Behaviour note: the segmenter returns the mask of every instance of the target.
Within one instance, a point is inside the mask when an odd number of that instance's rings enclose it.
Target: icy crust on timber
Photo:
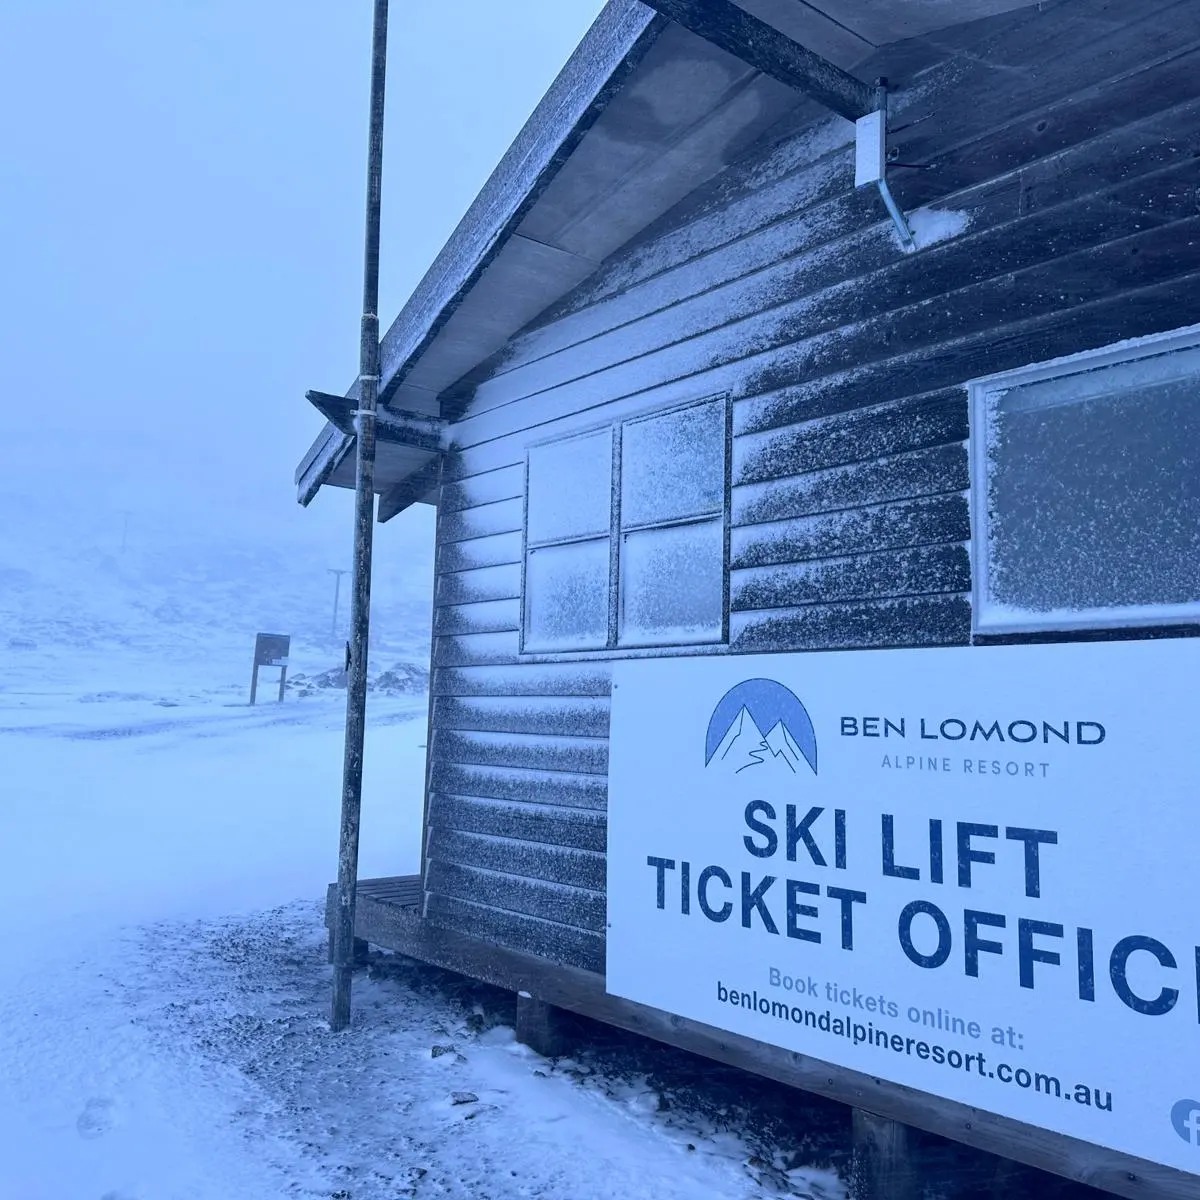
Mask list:
[[[1182,181],[1167,177],[1136,181],[1115,191],[1081,232],[1065,213],[1018,223],[999,260],[976,239],[992,237],[981,232],[928,251],[929,259],[909,260],[882,273],[875,288],[870,279],[846,280],[818,294],[803,296],[760,314],[742,317],[696,338],[651,349],[606,367],[597,375],[564,381],[538,397],[529,412],[549,435],[584,405],[609,403],[601,397],[628,397],[620,403],[631,412],[654,402],[689,398],[706,391],[727,390],[738,400],[787,387],[790,404],[775,417],[774,425],[868,403],[840,384],[871,378],[878,389],[878,372],[897,360],[928,365],[931,340],[993,339],[997,309],[1023,313],[1027,320],[1056,314],[1071,306],[1059,283],[1064,271],[1079,279],[1074,302],[1103,302],[1117,290],[1194,269],[1195,253],[1179,253],[1177,259],[1165,259],[1166,252],[1189,248],[1181,227],[1149,227],[1129,206],[1160,206],[1166,219],[1184,221],[1195,212],[1180,200]],[[455,427],[454,438],[461,455],[480,442],[512,435],[513,414],[501,406],[467,417]],[[1136,235],[1142,243],[1136,263],[1113,249],[1113,240]],[[954,293],[954,307],[931,309],[929,301]],[[878,240],[891,235],[881,227],[874,232]],[[1097,209],[1092,200],[1083,200],[1080,207]],[[847,372],[847,361],[861,364]],[[911,263],[911,276],[900,278]]]
[[[521,464],[514,464],[444,485],[441,489],[438,502],[439,512],[450,513],[497,501],[522,498],[524,491],[524,472]]]
[[[970,563],[968,546],[964,543],[916,547],[898,552],[881,552],[843,558],[733,571],[730,604],[734,611],[950,592],[967,592],[970,587]]]
[[[427,917],[435,923],[442,923],[453,929],[461,930],[503,946],[525,951],[552,962],[600,973],[604,971],[604,935],[545,919],[489,908],[484,905],[431,893],[427,901]]]
[[[884,271],[879,279],[846,280],[773,311],[759,324],[749,317],[686,343],[657,348],[638,343],[636,361],[616,363],[599,375],[568,382],[526,402],[521,412],[546,435],[578,428],[580,405],[607,404],[629,413],[714,391],[728,391],[737,401],[737,432],[757,431],[878,401],[880,370],[896,375],[888,391],[927,390],[931,384],[960,385],[964,377],[1024,363],[1019,345],[997,347],[994,336],[996,313],[1021,314],[1032,324],[1070,311],[1071,303],[1105,303],[1115,287],[1145,285],[1186,272],[1195,256],[1168,257],[1168,252],[1187,245],[1182,227],[1148,227],[1141,210],[1154,209],[1166,223],[1194,216],[1187,180],[1194,171],[1186,145],[1179,143],[1172,167],[1146,178],[1125,180],[1102,197],[1076,195],[1064,209],[1022,217],[1016,188],[1009,185],[991,197],[988,226]],[[509,463],[523,452],[512,435],[513,414],[497,408],[460,421],[453,434],[460,449],[452,456],[453,472]],[[979,361],[951,374],[945,367],[968,356],[955,346],[978,348]],[[1135,254],[1122,255],[1112,243],[1136,235],[1142,241]],[[1075,296],[1062,292],[1062,274],[1085,281]],[[946,343],[948,354],[930,359],[930,345]],[[471,446],[498,435],[504,440],[472,452]],[[796,320],[804,305],[809,316],[792,330],[786,317]],[[890,235],[879,226],[873,236],[881,245]],[[1001,218],[1010,235],[1002,238],[995,225]],[[872,380],[874,389],[859,386],[859,380]],[[952,308],[940,302],[953,295]],[[864,310],[862,295],[873,297]],[[846,361],[861,365],[847,372]]]
[[[491,567],[445,571],[437,576],[435,587],[435,605],[449,605],[504,600],[520,600],[521,569],[519,562]]]
[[[796,183],[774,212],[751,188],[772,176],[771,160],[787,156],[791,167],[800,167],[802,181],[815,176],[811,160],[823,152],[833,154],[830,162],[819,165],[828,175],[829,196],[845,196],[844,173],[850,169],[851,153],[836,154],[836,147],[849,144],[850,128],[845,122],[831,121],[798,137],[787,138],[769,158],[731,167],[695,212],[674,219],[684,221],[683,228],[651,241],[644,254],[660,255],[672,239],[684,239],[697,255],[710,255],[728,267],[729,255],[718,253],[724,246],[718,234],[710,239],[704,219],[712,209],[732,205],[716,215],[728,218],[736,237],[754,229],[760,209],[766,219],[794,220],[797,208],[811,209],[821,192],[802,192]],[[585,289],[573,295],[566,305],[584,310],[567,316],[553,310],[544,325],[513,344],[514,354],[524,358],[536,358],[557,346],[550,340],[558,336],[557,331],[575,328],[578,322],[597,319],[597,329],[605,329],[603,306],[597,301],[596,285],[585,285]],[[926,74],[919,87],[893,98],[895,110],[914,106],[921,117],[928,117],[940,94],[972,70],[977,74],[982,69],[978,64],[971,68],[961,61],[939,64]],[[638,292],[637,279],[630,277],[632,254],[618,259],[610,269],[614,276],[611,290],[630,289],[631,296]],[[1047,150],[1054,150],[1055,126],[1051,123],[1050,132],[1030,144],[1046,145]],[[663,296],[663,303],[670,303],[686,294],[695,294],[695,280],[681,293]],[[928,227],[918,230],[918,240],[948,232]],[[971,114],[959,115],[957,123],[971,129]],[[591,335],[581,326],[578,337],[570,336],[561,345]],[[657,262],[657,270],[666,271],[677,262]],[[954,147],[943,140],[938,150],[943,155]],[[922,214],[916,224],[923,225],[928,221]],[[788,181],[773,180],[775,188]],[[694,256],[685,250],[682,261]],[[1056,96],[1062,89],[1049,88]],[[946,126],[945,113],[939,125]],[[827,145],[820,147],[823,134]],[[646,312],[660,306],[651,304]],[[998,163],[996,175],[1003,170]],[[803,219],[811,218],[806,210]]]
[[[433,683],[434,696],[513,697],[609,697],[611,690],[611,666],[605,662],[592,663],[524,664],[500,666],[475,665],[457,668],[442,668],[435,672]]]
[[[489,908],[537,917],[597,933],[603,932],[605,921],[605,897],[603,893],[562,883],[530,879],[518,873],[485,869],[439,859],[429,865],[426,881],[427,889],[440,894],[485,905]]]
[[[522,535],[518,532],[486,536],[462,542],[451,542],[439,546],[436,557],[436,568],[439,573],[473,570],[482,567],[520,563]]]
[[[1035,179],[1030,183],[1020,180],[1021,187],[1029,195],[1036,194],[1039,208],[1092,190],[1087,184],[1086,175],[1095,170],[1099,152],[1097,147],[1085,146],[1063,155],[1054,175]],[[998,183],[992,176],[971,180],[979,188],[996,190]],[[845,234],[861,233],[862,220],[860,215],[848,224]],[[1009,189],[1011,200],[1016,201],[1015,190],[1016,180],[1004,181],[1001,191]],[[753,248],[754,238],[737,246],[738,257]],[[1157,153],[1159,129],[1147,130],[1147,138],[1156,148]],[[1013,203],[1011,209],[1013,218],[1020,216],[1024,207]],[[727,262],[737,256],[727,253],[716,257]],[[879,228],[885,230],[890,227],[886,219],[879,219]],[[853,246],[844,246],[844,252],[854,259]],[[804,218],[807,222],[815,219],[814,214],[805,212]],[[881,216],[876,209],[872,209],[872,222]],[[994,213],[985,223],[990,226],[995,223]],[[894,248],[889,248],[886,253],[894,260]],[[955,197],[954,203],[959,204],[963,197]],[[1112,137],[1119,137],[1122,131],[1118,130]],[[1050,125],[1052,132],[1046,136],[1052,138],[1054,126]],[[986,255],[980,261],[986,263]]]
[[[431,786],[433,790],[499,799],[521,800],[604,811],[606,805],[607,792],[606,777],[586,774],[554,773],[526,769],[451,763],[436,759],[431,774]]]
[[[945,491],[968,491],[969,469],[966,446],[958,442],[882,456],[871,461],[821,468],[803,474],[738,487],[733,494],[734,542],[744,544],[748,541],[764,541],[773,535],[771,529],[758,530],[744,527],[800,516],[864,507],[930,495]]]
[[[763,278],[740,278],[717,293],[692,299],[549,359],[541,360],[479,384],[466,416],[451,431],[453,447],[463,449],[510,433],[514,419],[507,406],[538,396],[540,421],[576,414],[581,407],[603,403],[605,397],[622,397],[761,357],[765,363],[786,346],[798,360],[793,374],[820,369],[844,342],[854,339],[879,313],[891,313],[894,303],[860,277],[845,279],[843,247],[836,259],[838,280],[827,285],[817,279],[818,291],[806,291],[815,264],[803,259],[771,269]],[[876,221],[862,236],[878,248],[880,283],[894,274],[893,226]],[[914,270],[913,291],[937,294],[932,269]],[[739,387],[731,374],[734,395],[753,394],[754,388]],[[724,381],[709,390],[725,390]]]
[[[733,485],[768,482],[831,466],[848,467],[857,463],[872,463],[907,451],[965,441],[968,435],[967,399],[961,388],[949,392],[888,403],[880,406],[801,421],[787,427],[735,437],[733,457]]]
[[[849,509],[765,525],[734,529],[732,540],[733,569],[771,563],[831,559],[847,555],[948,542],[966,542],[970,536],[969,504],[966,494],[948,494],[859,509]]]
[[[931,596],[868,602],[834,604],[738,613],[731,615],[731,647],[738,652],[773,651],[783,644],[798,650],[825,649],[832,645],[850,648],[877,648],[967,644],[970,634],[970,608],[968,596]]]
[[[607,769],[608,669],[565,666],[441,670],[434,681],[434,726],[427,854],[428,916],[459,928],[490,932],[504,944],[520,946],[553,960],[597,968],[603,956]],[[516,689],[532,691],[531,696],[511,696]]]
[[[582,887],[599,892],[605,890],[605,856],[601,853],[550,844],[542,844],[495,835],[469,833],[432,826],[429,833],[430,857],[541,880]]]
[[[535,360],[603,333],[626,320],[656,312],[793,253],[814,241],[816,232],[797,213],[844,192],[845,175],[850,159],[845,154],[804,164],[793,177],[769,184],[732,209],[715,206],[674,237],[651,242],[639,260],[619,255],[610,271],[570,297],[568,314],[547,321],[513,341],[495,370],[502,373],[507,362]],[[742,247],[754,257],[734,265],[724,243],[744,236],[777,219],[781,224]],[[850,144],[851,126],[839,119],[826,123],[842,149]],[[700,218],[711,213],[725,239]],[[777,259],[766,256],[766,247],[772,247]]]
[[[607,775],[608,763],[608,738],[578,737],[553,737],[537,733],[496,733],[441,729],[435,731],[435,754],[440,759],[461,764],[488,765],[590,774]]]
[[[518,653],[519,645],[516,631],[507,632],[454,635],[441,635],[436,639],[435,658],[436,665],[452,665],[492,661],[505,662],[514,660]]]
[[[630,288],[649,277],[730,242],[785,215],[813,207],[843,183],[854,139],[854,126],[839,118],[826,119],[779,144],[768,156],[726,172],[706,194],[707,202],[691,213],[681,227],[654,235],[645,245],[619,257],[601,276],[575,293],[563,307],[564,312],[581,309]]]
[[[465,796],[434,793],[430,799],[429,820],[431,824],[469,833],[480,833],[515,839],[603,852],[606,847],[606,815],[602,812],[558,807],[547,804],[496,801]]]
[[[478,506],[447,513],[439,513],[438,536],[443,544],[521,531],[522,524],[523,501],[520,497],[488,502]]]
[[[987,312],[1010,311],[1016,315],[1001,341],[972,308],[971,323],[982,327],[964,331],[956,310],[925,308],[897,327],[900,318],[861,330],[860,345],[850,342],[833,364],[854,361],[857,354],[878,353],[873,338],[903,352],[797,383],[788,363],[795,357],[789,347],[720,370],[658,387],[646,394],[608,403],[602,415],[615,419],[722,390],[757,392],[755,399],[734,401],[735,423],[741,432],[785,432],[790,422],[850,412],[878,404],[882,381],[890,394],[961,393],[963,380],[992,371],[1024,366],[1067,345],[1103,346],[1115,334],[1131,328],[1142,334],[1168,328],[1178,315],[1196,312],[1189,304],[1188,279],[1200,269],[1200,218],[1151,230],[1129,241],[1082,253],[1061,265],[991,282],[985,298]],[[460,457],[493,465],[519,455],[527,434],[509,433],[502,439],[462,453]],[[582,420],[596,421],[599,414],[590,412],[571,421],[560,417],[531,436],[570,432]],[[1055,281],[1055,270],[1063,270],[1082,280],[1074,306]],[[937,350],[915,348],[921,337],[922,321]],[[966,294],[958,300],[972,307],[977,298]],[[931,320],[943,323],[937,334],[928,327]],[[519,558],[519,536],[511,551]],[[528,408],[531,415],[543,407],[539,404]]]
[[[637,293],[616,298],[605,325],[580,342],[557,347],[538,346],[539,356],[515,363],[505,372],[496,371],[475,390],[469,410],[472,415],[557,387],[677,343],[729,330],[706,358],[710,366],[719,366],[731,356],[743,357],[773,343],[771,322],[760,315],[774,311],[782,329],[794,330],[801,319],[808,334],[845,324],[848,312],[861,308],[861,295],[872,290],[860,277],[870,270],[894,276],[898,236],[893,225],[880,219],[879,200],[841,196],[832,208],[807,211],[738,244],[734,252],[714,253],[690,262],[642,287]],[[909,217],[919,251],[965,233],[976,212],[922,209]],[[759,341],[737,336],[737,320],[762,319]],[[848,205],[855,205],[852,230],[844,230]],[[987,208],[992,197],[984,195],[975,199],[977,208]],[[844,278],[848,261],[857,267],[855,279]],[[925,287],[933,291],[937,279],[931,278]]]
[[[426,887],[431,891],[529,917],[537,917],[599,934],[605,926],[605,894],[566,883],[555,883],[459,863],[439,862],[430,864],[426,877]]]
[[[603,698],[510,698],[505,696],[472,699],[443,697],[434,699],[433,721],[437,728],[549,735],[566,735],[605,738],[609,728],[609,702]]]
[[[502,600],[470,602],[458,605],[442,605],[435,608],[433,628],[436,634],[446,634],[514,631],[520,628],[520,603],[518,598]]]

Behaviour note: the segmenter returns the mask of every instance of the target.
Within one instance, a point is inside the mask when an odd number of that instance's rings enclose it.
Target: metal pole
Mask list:
[[[337,641],[337,621],[339,605],[341,577],[348,572],[344,569],[337,569],[327,568],[327,571],[335,575],[335,591],[331,624],[331,640]]]
[[[372,53],[363,302],[361,325],[357,441],[351,632],[336,904],[332,934],[333,982],[331,1030],[345,1030],[350,1024],[356,882],[357,878],[365,721],[372,545],[375,503],[374,488],[375,424],[379,369],[378,274],[383,124],[388,0],[375,0]]]
[[[916,251],[914,236],[906,218],[894,198],[885,174],[877,182],[878,189],[896,229],[903,248],[909,252]],[[888,81],[884,76],[876,80],[875,92],[877,109],[883,113],[885,139],[888,116],[889,97]]]

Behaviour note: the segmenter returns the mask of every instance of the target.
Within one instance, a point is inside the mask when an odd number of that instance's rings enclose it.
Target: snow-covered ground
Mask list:
[[[18,504],[20,519],[0,531],[0,1200],[395,1200],[400,1196],[555,1200],[681,1200],[785,1195],[843,1200],[849,1156],[848,1110],[601,1026],[582,1027],[572,1058],[546,1061],[513,1041],[513,997],[396,956],[379,956],[356,978],[354,1028],[331,1035],[322,897],[335,868],[345,691],[302,684],[279,705],[267,671],[256,708],[246,703],[254,631],[292,632],[292,677],[311,681],[337,667],[341,649],[325,626],[331,598],[324,554],[228,521],[156,526],[148,513],[133,514],[122,551],[113,514],[92,513],[59,528]],[[372,694],[369,711],[361,867],[364,877],[414,872],[418,862],[426,731],[424,694]],[[372,665],[419,683],[428,641],[428,522],[420,512],[381,557]],[[1016,1174],[1011,1189],[992,1193],[990,1163],[940,1142],[927,1154],[926,1200],[1081,1196],[1045,1177]]]
[[[120,656],[41,654],[37,663],[10,657],[0,688],[0,844],[5,848],[0,897],[0,1195],[7,1200],[269,1200],[274,1197],[657,1197],[755,1196],[767,1189],[821,1198],[845,1195],[835,1173],[810,1161],[734,1089],[697,1089],[667,1051],[641,1062],[627,1045],[585,1038],[578,1060],[544,1061],[513,1041],[511,997],[396,958],[378,962],[356,982],[356,1027],[334,1036],[326,1025],[329,979],[320,901],[334,864],[344,692],[246,707],[243,684],[210,687],[211,663],[155,677],[146,661],[123,677]],[[365,875],[408,873],[417,863],[425,732],[424,697],[373,699],[366,762],[362,870]]]

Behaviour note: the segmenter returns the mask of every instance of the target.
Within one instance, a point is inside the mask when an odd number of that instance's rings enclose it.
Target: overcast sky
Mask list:
[[[305,514],[295,504],[291,472],[321,424],[302,396],[307,387],[342,392],[357,374],[371,0],[3,0],[0,7],[0,231],[4,258],[0,296],[0,462],[0,495],[42,488],[45,502],[64,510],[174,512],[290,530],[297,521],[349,540],[349,492],[321,496]],[[388,325],[602,5],[599,0],[391,0],[380,316]]]

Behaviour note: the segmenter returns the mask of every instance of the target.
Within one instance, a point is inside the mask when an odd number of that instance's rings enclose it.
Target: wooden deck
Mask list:
[[[360,904],[365,900],[406,909],[420,907],[422,895],[421,879],[419,875],[389,877],[359,881],[356,901]]]
[[[541,1001],[899,1122],[962,1141],[1005,1158],[1015,1159],[1124,1197],[1161,1200],[1196,1200],[1195,1176],[1058,1135],[963,1104],[942,1099],[706,1025],[609,994],[603,974],[563,965],[443,926],[423,916],[421,876],[402,876],[359,881],[356,904],[355,937],[365,942]],[[327,902],[327,924],[333,911],[335,888],[330,884]]]

